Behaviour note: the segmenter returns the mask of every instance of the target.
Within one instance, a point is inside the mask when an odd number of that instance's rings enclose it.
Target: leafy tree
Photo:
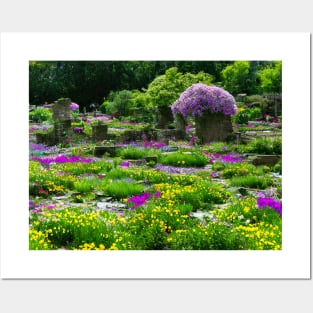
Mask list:
[[[250,66],[250,62],[248,61],[236,61],[231,65],[229,65],[224,68],[221,73],[223,82],[223,87],[231,93],[234,94],[244,93],[248,93],[249,72]]]
[[[120,116],[128,116],[133,103],[133,95],[131,91],[127,90],[123,90],[121,91],[113,92],[110,94],[111,102],[107,103],[106,108],[106,113],[110,113],[109,114],[117,112]]]
[[[282,92],[282,62],[280,61],[274,61],[269,64],[269,65],[259,72],[261,90],[268,93],[276,93],[281,94]]]
[[[153,80],[146,91],[147,97],[148,95],[150,101],[149,105],[155,109],[157,114],[157,126],[161,128],[168,127],[169,123],[173,122],[173,118],[170,107],[174,102],[186,88],[195,83],[200,83],[211,84],[212,80],[212,76],[203,72],[195,74],[188,73],[184,74],[178,71],[177,67],[173,67],[165,71],[165,75],[160,75]]]
[[[180,95],[186,88],[195,83],[203,83],[209,85],[212,83],[212,76],[203,72],[200,72],[196,74],[187,73],[183,75],[176,67],[172,67],[166,71],[164,75],[160,75],[153,80],[149,86],[146,92],[149,97],[153,107],[159,107],[170,106]]]

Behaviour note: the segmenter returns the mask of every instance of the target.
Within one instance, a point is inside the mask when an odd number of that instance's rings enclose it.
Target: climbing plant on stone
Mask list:
[[[172,104],[171,109],[174,116],[179,115],[186,119],[189,116],[195,117],[196,125],[196,134],[201,143],[204,143],[214,141],[224,141],[230,139],[233,132],[230,116],[237,113],[237,108],[235,99],[230,93],[223,89],[215,86],[210,86],[200,83],[198,84],[194,84],[185,90],[176,101]]]

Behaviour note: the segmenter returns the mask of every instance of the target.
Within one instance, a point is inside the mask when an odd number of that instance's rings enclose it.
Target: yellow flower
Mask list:
[[[244,210],[245,213],[247,213],[251,210],[250,209],[249,207],[245,207]]]

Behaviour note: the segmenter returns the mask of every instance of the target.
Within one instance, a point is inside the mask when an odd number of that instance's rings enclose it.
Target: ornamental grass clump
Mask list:
[[[236,114],[237,110],[236,102],[233,96],[225,90],[221,88],[214,86],[208,86],[204,84],[198,83],[200,84],[194,84],[185,90],[181,95],[174,103],[171,107],[173,113],[175,116],[178,112],[185,118],[190,115],[195,117],[198,116],[202,116],[205,111],[208,111],[212,113],[222,113],[226,115],[232,115]]]
[[[172,153],[161,155],[160,159],[160,163],[166,165],[176,166],[181,167],[204,167],[208,162],[208,158],[203,154],[199,152],[191,153],[173,152],[175,153]]]

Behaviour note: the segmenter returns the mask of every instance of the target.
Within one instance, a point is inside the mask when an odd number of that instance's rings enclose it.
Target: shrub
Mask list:
[[[208,225],[206,226],[197,225],[189,229],[181,229],[177,230],[169,235],[167,239],[168,244],[171,250],[233,250],[244,249],[245,245],[245,241],[244,236],[240,236],[234,233],[230,227],[224,224],[208,221]]]
[[[199,152],[195,152],[190,154],[188,153],[187,153],[176,152],[172,153],[161,155],[160,159],[160,163],[167,165],[186,167],[201,167],[205,166],[208,162],[208,159],[205,154]]]
[[[245,176],[241,177],[235,177],[231,178],[230,183],[231,186],[240,187],[254,188],[261,189],[265,189],[269,186],[273,185],[273,181],[270,177],[252,176]]]
[[[275,138],[272,143],[273,147],[273,153],[279,155],[283,154],[282,153],[282,139],[278,137],[279,138]]]
[[[29,113],[29,119],[33,121],[34,122],[40,123],[45,122],[52,122],[52,114],[51,110],[47,108],[43,108],[39,107],[34,111]]]
[[[221,175],[224,178],[238,177],[250,175],[262,175],[263,173],[262,168],[259,168],[252,164],[246,162],[243,162],[239,163],[225,163],[225,168],[222,170]]]
[[[281,138],[277,138],[273,139],[269,138],[257,138],[248,144],[248,148],[249,152],[257,153],[262,154],[276,154],[280,155],[282,152],[282,142]]]
[[[217,113],[220,112],[226,115],[233,115],[237,112],[237,108],[235,100],[233,96],[225,90],[221,88],[214,86],[208,86],[204,84],[198,83],[200,84],[194,84],[190,87],[185,90],[181,95],[174,103],[171,107],[173,114],[180,113],[185,119],[188,115],[197,116],[202,116],[204,111],[209,111],[213,113]]]
[[[272,171],[275,172],[279,172],[277,173],[282,174],[282,161],[281,159],[278,163],[273,166]]]
[[[247,124],[249,120],[250,117],[249,112],[247,109],[241,108],[239,109],[237,114],[233,116],[233,122],[239,124]]]
[[[120,152],[120,156],[124,159],[142,159],[147,155],[147,151],[143,148],[133,147],[135,146],[128,146],[126,149],[122,149]]]
[[[134,195],[139,194],[144,191],[144,186],[140,184],[136,183],[131,183],[130,181],[122,180],[116,180],[118,181],[113,181],[103,187],[104,191],[107,196],[110,196],[116,199],[123,199]]]
[[[75,182],[74,185],[74,190],[81,193],[88,193],[94,189],[96,188],[97,184],[96,178],[94,177],[88,177],[81,179]]]
[[[260,108],[254,107],[256,108],[253,108],[249,109],[249,119],[250,121],[258,119],[261,119],[262,117],[262,113]]]

